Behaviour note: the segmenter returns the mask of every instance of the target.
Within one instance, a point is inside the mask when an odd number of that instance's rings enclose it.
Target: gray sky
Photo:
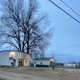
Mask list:
[[[49,47],[46,52],[47,54],[47,56],[51,56],[52,52],[57,61],[61,62],[62,60],[62,62],[73,61],[80,61],[80,34],[79,36],[80,32],[80,23],[77,22],[70,17],[55,6],[51,3],[50,4],[49,0],[39,0],[42,7],[42,10],[48,12],[49,14],[49,19],[51,23],[50,24],[51,27],[54,27],[54,36],[52,38],[51,43]],[[67,4],[79,14],[80,14],[80,9],[79,11],[80,7],[80,1],[78,0],[74,1],[76,0],[62,0]],[[72,11],[67,7],[59,0],[51,0],[54,2],[70,14],[77,19],[80,20],[80,17],[78,16]]]
[[[52,54],[52,52],[57,62],[61,62],[74,61],[80,61],[80,34],[79,36],[80,32],[80,23],[77,22],[70,17],[55,6],[51,3],[50,4],[49,0],[39,0],[41,5],[41,10],[44,12],[48,12],[49,14],[50,26],[53,27],[54,27],[54,36],[52,38],[51,43],[49,47],[46,51],[47,57],[51,56]],[[79,14],[80,14],[80,10],[79,12],[80,6],[79,7],[80,3],[80,0],[62,0],[67,4]],[[74,17],[80,21],[80,17],[78,16],[72,11],[67,7],[59,0],[51,0],[54,2],[70,14]],[[2,49],[2,50],[5,49],[3,46]],[[14,49],[12,48],[8,47],[10,48],[9,49]],[[7,50],[8,48],[6,46],[6,48]]]

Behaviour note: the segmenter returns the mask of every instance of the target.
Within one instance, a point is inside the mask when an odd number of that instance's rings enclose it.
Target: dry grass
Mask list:
[[[19,68],[13,68],[15,69],[7,68],[0,68],[0,70],[10,71],[11,72],[22,73],[36,76],[50,78],[50,79],[59,80],[80,80],[80,70],[78,69],[77,69],[74,71],[66,71],[66,69],[64,69],[58,68],[60,69],[57,68],[53,70],[54,69],[48,68],[39,68],[25,67],[21,67]]]

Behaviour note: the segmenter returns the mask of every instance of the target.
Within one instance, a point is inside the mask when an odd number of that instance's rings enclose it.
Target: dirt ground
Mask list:
[[[50,68],[37,68],[25,67],[21,67],[19,68],[13,68],[15,69],[7,68],[0,68],[0,80],[80,80],[80,69],[71,69],[63,68],[65,69],[61,68],[55,68],[54,70]]]

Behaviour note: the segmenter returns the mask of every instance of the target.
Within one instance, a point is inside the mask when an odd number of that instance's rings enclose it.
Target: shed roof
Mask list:
[[[36,60],[50,60],[52,58],[35,58],[37,59],[33,59]],[[54,58],[53,57],[53,59],[54,59]]]

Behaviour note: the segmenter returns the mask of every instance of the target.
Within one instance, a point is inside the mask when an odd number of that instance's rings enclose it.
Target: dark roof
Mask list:
[[[37,59],[33,59],[36,60],[50,60],[52,58],[35,58]]]
[[[2,52],[12,52],[10,51],[20,52],[25,54],[27,54],[18,50],[2,50],[1,52],[0,50],[0,54]],[[29,54],[30,56],[32,55],[30,54]]]
[[[8,52],[12,51],[21,52],[18,50],[4,50],[0,51],[1,52]],[[23,53],[23,52],[22,51],[22,53]]]
[[[0,52],[9,51],[20,51],[18,50],[4,50],[0,51]]]

